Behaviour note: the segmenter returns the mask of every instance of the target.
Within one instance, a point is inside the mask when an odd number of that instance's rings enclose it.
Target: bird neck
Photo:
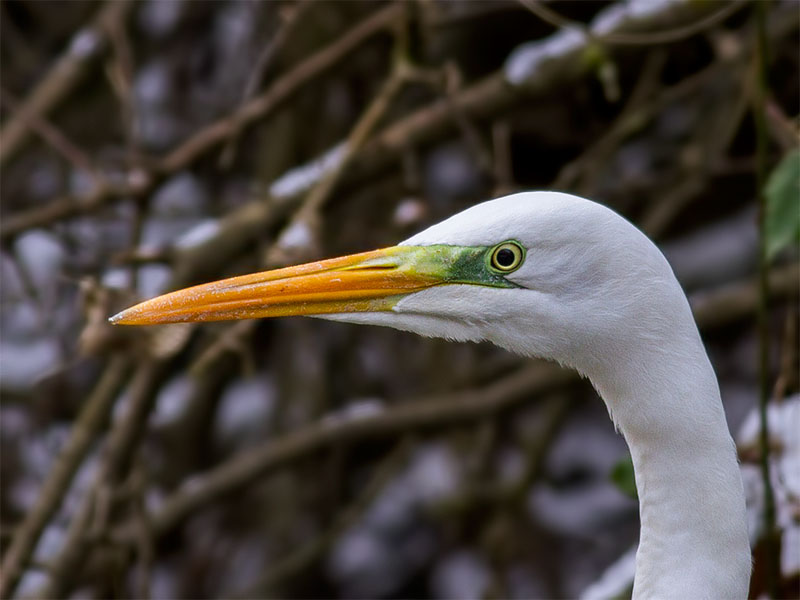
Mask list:
[[[690,314],[683,329],[678,325],[659,343],[642,344],[619,356],[615,365],[591,377],[630,448],[639,500],[641,529],[634,584],[634,598],[695,597],[743,598],[747,595],[751,562],[742,485],[734,444],[727,427],[716,378]]]

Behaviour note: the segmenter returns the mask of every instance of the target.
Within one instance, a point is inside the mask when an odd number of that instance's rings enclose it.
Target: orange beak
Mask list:
[[[311,315],[390,310],[403,296],[447,281],[445,264],[451,264],[452,247],[422,247],[399,246],[222,280],[177,291],[140,303],[112,317],[109,322],[120,325],[146,325],[168,323],[211,321],[301,315]]]

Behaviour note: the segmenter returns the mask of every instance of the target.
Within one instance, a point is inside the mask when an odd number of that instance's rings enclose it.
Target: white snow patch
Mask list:
[[[304,222],[298,221],[291,224],[281,235],[279,244],[282,249],[299,249],[306,248],[312,245],[313,241],[313,236],[310,227]]]
[[[175,245],[176,248],[185,249],[198,246],[214,237],[220,230],[219,219],[205,219],[187,231],[176,240]]]
[[[150,418],[150,424],[155,427],[167,426],[180,420],[187,410],[195,388],[195,380],[185,375],[179,375],[166,383],[157,397],[155,408]]]
[[[533,76],[543,63],[555,58],[561,57],[584,46],[587,42],[585,34],[580,28],[572,27],[565,27],[558,32],[544,39],[526,43],[519,46],[514,50],[506,61],[504,68],[506,80],[513,85],[520,85]]]
[[[447,556],[435,566],[431,578],[431,584],[435,597],[457,600],[478,600],[484,597],[491,579],[491,573],[485,560],[475,552],[468,550],[459,550]]]
[[[276,180],[270,187],[270,196],[277,198],[288,198],[308,189],[323,177],[338,167],[345,155],[346,143],[342,142],[311,162],[292,169]]]
[[[87,58],[94,54],[99,48],[101,41],[97,33],[90,29],[82,29],[72,38],[69,49],[69,53],[73,56],[83,59]]]
[[[225,444],[238,445],[244,442],[254,442],[264,437],[268,432],[268,426],[274,410],[276,394],[274,381],[269,377],[262,375],[237,381],[226,387],[219,404],[217,417],[214,426],[214,438]]]
[[[41,289],[53,284],[63,263],[66,254],[63,246],[56,236],[42,229],[35,229],[26,232],[18,237],[14,243],[14,248],[17,255],[37,287]]]
[[[607,568],[598,580],[585,589],[580,596],[581,600],[605,600],[622,597],[632,585],[635,571],[635,563],[637,547],[634,546]]]
[[[114,289],[125,289],[128,287],[130,275],[128,270],[122,267],[114,267],[104,272],[101,279],[101,283],[104,287]]]
[[[530,79],[544,63],[552,59],[560,58],[588,44],[588,38],[581,27],[567,26],[546,38],[522,44],[514,50],[507,60],[504,68],[507,81],[513,85],[519,85]],[[688,0],[629,0],[625,2],[617,2],[604,9],[597,14],[587,28],[593,35],[601,37],[640,23],[666,11],[671,7],[688,2]]]
[[[55,338],[40,338],[35,340],[15,343],[4,340],[0,345],[0,380],[4,389],[28,390],[38,381],[56,368],[60,361],[60,348]]]
[[[770,475],[775,497],[777,527],[782,532],[781,557],[781,568],[783,575],[788,577],[800,572],[800,525],[796,521],[796,515],[800,513],[800,449],[800,395],[795,395],[780,402],[772,401],[767,408],[767,418],[771,443],[775,449],[770,452]],[[741,470],[747,505],[748,524],[752,543],[761,536],[763,525],[762,519],[764,496],[763,480],[760,468],[753,464],[742,464]],[[757,445],[760,424],[758,410],[753,410],[744,421],[736,438],[739,448]]]

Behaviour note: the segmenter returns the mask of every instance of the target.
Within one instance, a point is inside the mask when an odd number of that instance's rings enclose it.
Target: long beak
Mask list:
[[[405,295],[433,286],[448,282],[447,271],[453,260],[453,247],[439,246],[418,247],[399,246],[227,279],[180,290],[140,303],[112,317],[109,322],[120,325],[143,325],[167,323],[211,321],[298,315],[309,315],[391,310],[395,303]]]

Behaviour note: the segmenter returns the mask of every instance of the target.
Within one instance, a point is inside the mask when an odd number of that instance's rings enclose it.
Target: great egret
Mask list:
[[[630,447],[640,503],[641,526],[633,594],[635,598],[743,598],[747,596],[751,565],[743,490],[734,444],[727,427],[716,377],[704,348],[685,295],[664,256],[648,238],[625,219],[600,204],[567,194],[529,191],[478,204],[390,248],[222,280],[167,294],[134,306],[111,318],[115,324],[147,324],[304,315],[354,323],[380,325],[453,340],[487,340],[519,354],[547,358],[574,368],[591,380]]]

